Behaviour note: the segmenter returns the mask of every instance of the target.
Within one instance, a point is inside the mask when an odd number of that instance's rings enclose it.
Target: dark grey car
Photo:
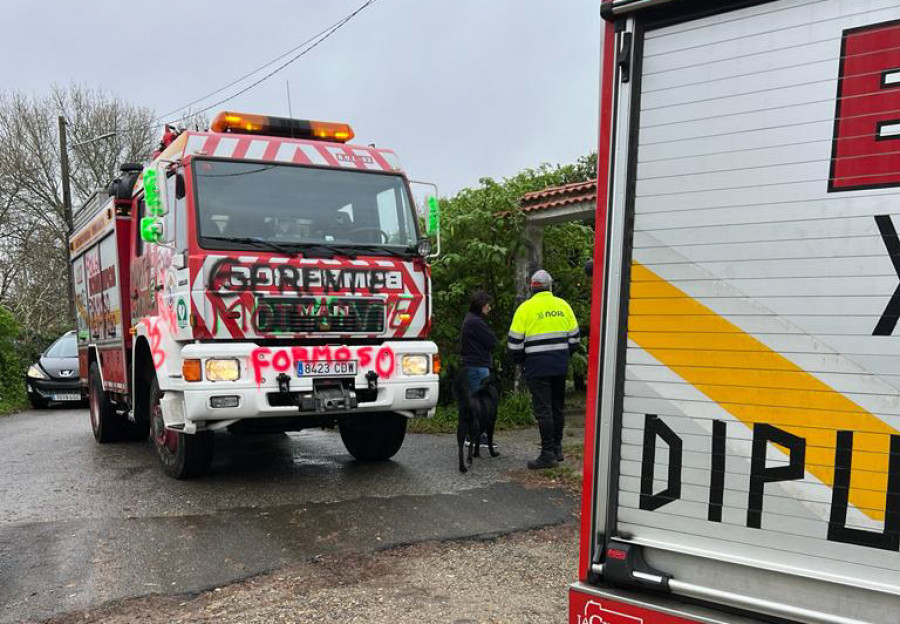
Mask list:
[[[51,401],[68,402],[82,402],[84,397],[79,378],[79,370],[77,344],[75,332],[71,330],[59,338],[43,353],[37,362],[29,367],[25,379],[28,398],[32,406],[37,409],[46,408]]]

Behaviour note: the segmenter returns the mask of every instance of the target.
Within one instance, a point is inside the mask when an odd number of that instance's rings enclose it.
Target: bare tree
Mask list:
[[[58,115],[65,116],[70,147],[111,132],[112,137],[69,148],[73,204],[77,207],[97,189],[106,187],[123,161],[145,161],[154,147],[159,130],[149,109],[127,103],[104,91],[78,85],[55,87],[47,96],[29,96],[19,92],[0,93],[0,247],[0,304],[8,306],[30,335],[56,330],[67,324],[67,232],[61,186]]]

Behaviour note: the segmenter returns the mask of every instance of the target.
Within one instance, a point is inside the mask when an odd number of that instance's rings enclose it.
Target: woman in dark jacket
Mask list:
[[[479,291],[472,296],[469,311],[463,320],[460,340],[461,348],[461,364],[463,368],[463,373],[468,379],[470,391],[474,391],[479,388],[482,380],[489,376],[489,370],[492,363],[492,351],[498,340],[484,319],[491,310],[492,297],[485,292]]]

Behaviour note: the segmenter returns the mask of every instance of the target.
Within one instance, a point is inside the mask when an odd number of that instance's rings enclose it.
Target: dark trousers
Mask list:
[[[561,445],[564,425],[565,376],[556,376],[552,377],[534,377],[526,380],[531,394],[533,407],[540,433],[542,453],[553,454],[555,446]]]

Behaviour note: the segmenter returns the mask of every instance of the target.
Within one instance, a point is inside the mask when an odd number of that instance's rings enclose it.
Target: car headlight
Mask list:
[[[403,375],[426,375],[428,372],[428,356],[424,354],[404,354],[401,359]]]
[[[47,379],[47,377],[40,369],[37,365],[31,365],[27,371],[27,375],[29,378],[40,379]]]
[[[205,363],[205,367],[206,379],[210,381],[234,381],[240,379],[240,365],[237,359],[230,358],[228,359],[208,359]]]

